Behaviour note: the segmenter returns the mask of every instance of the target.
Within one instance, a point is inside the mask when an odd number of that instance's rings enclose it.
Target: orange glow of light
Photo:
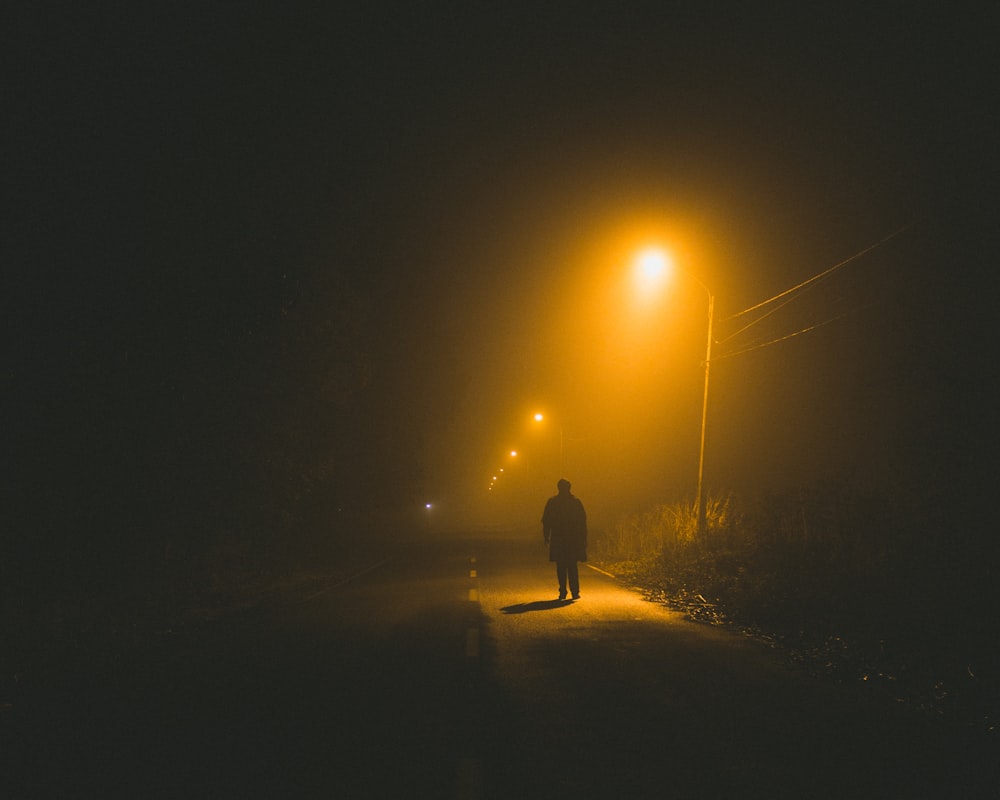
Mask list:
[[[636,286],[643,296],[647,296],[658,291],[671,275],[673,270],[673,261],[669,253],[660,247],[647,247],[638,253],[634,262]]]
[[[538,412],[533,415],[533,419],[537,422],[540,422],[544,420],[544,416],[542,413]]]

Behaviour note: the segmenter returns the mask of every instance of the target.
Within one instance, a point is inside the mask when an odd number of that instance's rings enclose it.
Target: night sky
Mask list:
[[[935,487],[948,502],[967,503],[993,475],[998,156],[996,114],[999,11],[990,3],[770,4],[764,3],[532,3],[252,4],[85,4],[67,9],[31,4],[5,21],[5,270],[8,430],[16,471],[6,493],[26,506],[135,530],[184,505],[203,525],[270,481],[286,481],[289,493],[318,486],[342,507],[386,508],[430,501],[479,513],[490,477],[511,447],[533,457],[525,519],[534,521],[558,477],[556,428],[563,432],[562,468],[596,518],[694,496],[705,340],[706,285],[717,298],[706,473],[710,488],[755,492],[846,479],[886,490]],[[665,294],[639,309],[627,289],[628,264],[639,245],[654,241],[671,248],[680,267]],[[744,334],[742,312],[880,243]],[[550,427],[532,428],[528,415],[543,407]],[[768,344],[822,322],[815,331]]]

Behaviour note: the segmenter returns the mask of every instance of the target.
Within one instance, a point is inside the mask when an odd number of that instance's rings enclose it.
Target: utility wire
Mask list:
[[[716,340],[715,344],[724,344],[775,313],[795,300],[799,299],[805,292],[815,287],[819,282],[818,277],[815,281],[799,295],[791,297],[737,330],[725,338]],[[735,315],[728,318],[724,322],[733,319],[740,315]]]
[[[771,345],[776,344],[825,326],[829,324],[859,311],[863,309],[856,309],[844,312],[836,316],[819,323],[814,324],[803,329],[769,341],[753,345],[731,352],[716,356],[713,355],[712,361],[721,360],[748,353]],[[866,305],[864,308],[871,307]]]
[[[868,247],[799,284],[747,309],[725,318],[722,322],[735,319],[783,298],[788,298],[777,306],[763,314],[728,336],[720,340],[715,340],[715,344],[724,344],[775,313],[790,303],[802,297],[806,290],[813,288],[821,281],[827,278],[837,270],[877,248],[911,228],[919,220],[913,220]],[[720,356],[715,356],[713,360],[719,360],[750,352],[781,342],[824,326],[855,312],[848,311],[822,322],[817,323],[800,330],[766,342],[754,344]],[[801,290],[800,294],[790,296]]]
[[[787,296],[828,276],[838,269],[868,253],[901,234],[916,224],[916,220],[914,220],[866,248],[801,283],[782,292],[768,299],[726,318],[722,322],[731,320],[763,307],[770,303]]]

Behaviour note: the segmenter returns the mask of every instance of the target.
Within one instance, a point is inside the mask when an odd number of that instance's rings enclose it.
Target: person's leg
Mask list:
[[[556,566],[557,578],[559,586],[559,599],[565,599],[567,592],[567,563],[562,561],[557,561]]]
[[[570,591],[574,599],[579,598],[580,594],[579,578],[578,565],[576,561],[572,561],[567,564],[567,574]]]

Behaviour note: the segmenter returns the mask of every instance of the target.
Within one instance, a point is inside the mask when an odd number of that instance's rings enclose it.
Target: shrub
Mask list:
[[[819,635],[843,627],[863,628],[874,637],[878,628],[899,623],[902,616],[928,613],[925,602],[914,608],[913,594],[928,598],[942,590],[929,591],[941,574],[940,544],[926,530],[919,507],[901,507],[897,499],[862,491],[849,484],[827,484],[747,500],[730,493],[708,497],[705,529],[699,532],[693,503],[666,504],[623,516],[592,548],[593,556],[671,597],[700,596],[730,618],[746,624],[801,630],[807,627]]]

